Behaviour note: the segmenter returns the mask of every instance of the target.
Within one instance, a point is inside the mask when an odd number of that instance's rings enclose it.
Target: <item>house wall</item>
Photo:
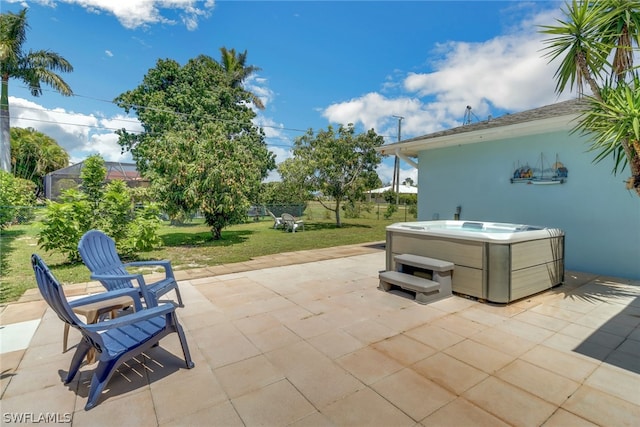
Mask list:
[[[418,220],[453,219],[457,205],[461,207],[460,219],[497,222],[508,222],[561,228],[565,233],[565,269],[640,280],[640,198],[626,189],[623,181],[629,176],[628,168],[616,177],[611,172],[613,164],[609,158],[597,164],[591,163],[595,153],[587,152],[588,144],[581,137],[563,132],[546,134],[423,151],[419,152],[418,197]],[[568,178],[565,184],[551,185],[532,185],[509,182],[514,170],[525,163],[535,168],[542,152],[550,165],[558,158],[568,168]]]

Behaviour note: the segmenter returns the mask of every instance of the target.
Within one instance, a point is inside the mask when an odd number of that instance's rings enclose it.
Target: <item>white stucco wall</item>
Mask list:
[[[588,146],[581,137],[563,132],[422,151],[419,153],[418,196],[418,220],[453,219],[457,205],[462,207],[461,220],[508,222],[562,228],[565,232],[565,269],[640,280],[640,197],[626,190],[623,182],[629,175],[628,169],[617,176],[611,174],[613,163],[608,159],[598,164],[591,163],[595,153],[587,152]],[[511,184],[510,179],[519,162],[535,167],[541,152],[550,163],[555,162],[556,154],[568,169],[567,183],[556,185],[528,185],[523,183]]]

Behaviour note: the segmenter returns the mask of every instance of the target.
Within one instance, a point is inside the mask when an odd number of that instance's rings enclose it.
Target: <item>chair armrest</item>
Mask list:
[[[129,267],[140,266],[155,266],[153,265],[162,266],[165,270],[165,275],[168,277],[174,277],[172,268],[170,260],[151,260],[149,261],[135,261],[124,264],[125,268]]]
[[[120,282],[123,280],[137,281],[139,290],[148,307],[150,303],[153,306],[157,306],[157,302],[156,298],[149,293],[147,287],[146,283],[142,274],[128,274],[124,275],[120,274],[116,275],[93,274],[89,277],[93,280],[97,280],[108,283],[111,281]]]
[[[142,309],[140,298],[138,294],[138,290],[134,288],[127,288],[125,289],[119,289],[111,291],[108,291],[69,301],[69,305],[73,308],[117,298],[124,296],[131,297],[136,311],[138,311]]]
[[[158,306],[139,311],[114,319],[92,324],[83,325],[83,328],[96,333],[136,323],[173,312],[175,311],[175,306],[169,302]]]

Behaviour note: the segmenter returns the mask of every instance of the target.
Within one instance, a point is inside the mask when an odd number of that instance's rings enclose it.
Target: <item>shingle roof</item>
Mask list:
[[[564,116],[580,114],[585,108],[587,102],[583,99],[573,99],[513,114],[506,114],[502,116],[479,122],[465,125],[417,137],[382,146],[384,152],[390,152],[395,147],[401,147],[411,142],[424,141],[426,142],[437,138],[485,130],[537,121]]]

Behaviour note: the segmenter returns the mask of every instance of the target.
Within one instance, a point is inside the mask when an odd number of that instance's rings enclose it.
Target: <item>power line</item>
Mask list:
[[[130,109],[147,110],[171,114],[184,118],[189,118],[193,114],[178,112],[173,110],[157,107],[146,106],[134,104],[126,104],[125,106]],[[89,99],[113,105],[117,107],[122,108],[113,101],[74,93],[70,96],[75,97]],[[298,132],[307,132],[307,129],[303,129],[289,128],[272,125],[261,125],[258,127]],[[205,115],[205,117],[210,119],[213,121],[217,121],[227,123],[237,123],[237,121],[224,119],[209,115]],[[30,107],[18,107],[16,108],[31,109],[41,111],[43,110]],[[48,88],[42,91],[58,93]],[[56,114],[71,114],[73,113],[59,112],[55,111]],[[43,109],[44,111],[53,112],[52,110],[47,109]],[[22,88],[28,89],[28,86],[22,86]]]
[[[126,107],[136,109],[145,109],[153,111],[161,112],[189,118],[190,114],[162,108],[145,106],[133,104],[128,104]],[[274,129],[284,131],[288,131],[306,133],[309,129],[304,129],[290,128],[272,125],[256,125],[257,127]],[[75,93],[70,96],[75,97],[89,99],[109,104],[121,108],[112,100],[108,100]],[[73,115],[74,113],[55,111],[48,109],[41,109],[30,107],[12,107],[40,111],[44,111],[56,114],[62,114]],[[237,123],[236,121],[214,117],[215,116],[205,115],[213,121],[217,121],[225,123]],[[119,121],[135,123],[141,121],[137,120],[114,119]],[[43,92],[58,93],[52,89],[42,88]],[[36,119],[29,119],[33,121],[40,121],[48,123],[57,123]],[[392,138],[392,135],[379,135],[385,138]],[[60,124],[72,125],[76,125],[73,123],[62,123]],[[20,86],[23,88],[28,89],[28,86]],[[103,127],[107,130],[112,130],[111,128]],[[78,125],[80,126],[93,127],[86,125]],[[100,127],[95,126],[94,128],[100,129]],[[116,131],[120,129],[112,129]]]

